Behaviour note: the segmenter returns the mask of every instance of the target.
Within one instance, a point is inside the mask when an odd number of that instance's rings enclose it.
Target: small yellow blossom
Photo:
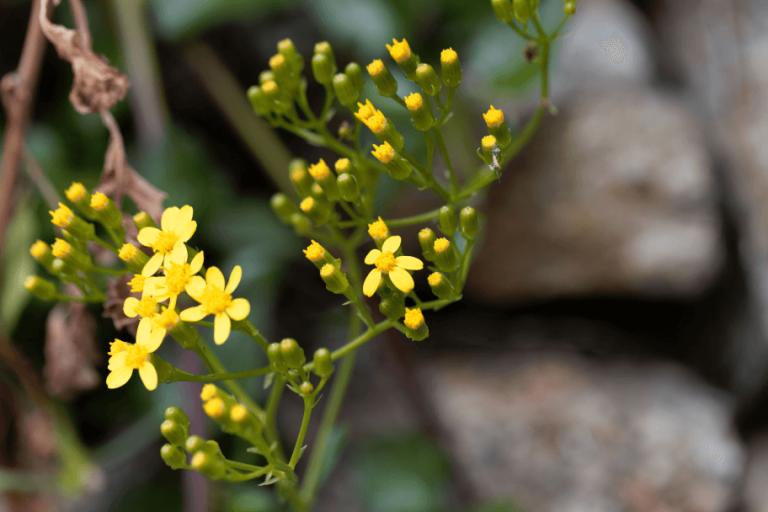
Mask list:
[[[503,111],[496,109],[491,105],[487,113],[483,114],[483,117],[486,123],[489,128],[495,128],[500,126],[504,121],[504,116]]]
[[[66,241],[62,239],[57,238],[52,246],[52,253],[54,257],[61,259],[66,259],[71,255],[72,251],[72,246]]]
[[[422,107],[423,103],[423,99],[421,94],[415,92],[404,98],[407,108],[412,111],[418,110]]]
[[[437,253],[441,253],[445,251],[449,248],[450,248],[450,241],[446,238],[443,238],[445,237],[435,240],[433,248]]]
[[[392,236],[385,240],[381,250],[375,249],[371,250],[365,258],[365,264],[376,266],[368,275],[363,286],[363,293],[370,298],[377,290],[383,274],[387,274],[395,287],[406,293],[414,289],[414,280],[406,270],[419,270],[423,268],[423,262],[417,258],[409,256],[394,257],[394,253],[399,249],[401,242],[401,236]]]
[[[371,62],[366,68],[371,77],[379,75],[384,69],[383,62],[379,59],[378,59]]]
[[[457,53],[451,48],[442,50],[441,55],[441,63],[450,64],[456,61],[458,57]]]
[[[187,242],[195,232],[197,225],[192,219],[193,215],[193,208],[187,205],[181,208],[173,207],[167,208],[164,212],[161,219],[161,229],[153,227],[144,227],[139,233],[137,238],[142,245],[150,247],[155,251],[154,256],[147,262],[141,274],[147,277],[156,273],[163,263],[168,264],[168,260],[177,242]]]
[[[272,70],[276,69],[281,67],[285,65],[286,61],[285,57],[279,53],[272,56],[269,61],[269,65]]]
[[[481,143],[483,150],[490,151],[497,145],[497,139],[493,135],[489,135],[482,138]]]
[[[375,149],[371,152],[373,156],[377,158],[380,162],[385,164],[389,162],[393,159],[395,155],[395,151],[389,143],[385,141],[384,143],[378,146],[374,144],[373,146]]]
[[[233,299],[231,294],[237,288],[242,276],[242,270],[240,266],[235,266],[226,285],[223,274],[217,267],[211,267],[207,271],[205,280],[200,276],[193,276],[186,286],[186,292],[201,305],[184,310],[181,314],[181,320],[192,322],[198,321],[211,314],[215,315],[214,326],[214,340],[216,344],[223,344],[227,339],[231,329],[231,320],[239,321],[245,319],[250,311],[250,303],[245,299],[241,298]]]
[[[101,192],[95,192],[91,198],[90,205],[94,210],[99,211],[105,211],[109,204],[109,199],[106,195]]]
[[[335,169],[338,174],[349,173],[352,171],[352,166],[350,160],[347,158],[340,158],[335,163]]]
[[[139,256],[139,249],[133,245],[129,243],[125,243],[118,252],[118,256],[123,262],[128,262],[134,259]]]
[[[144,293],[144,288],[145,282],[147,278],[139,274],[135,274],[133,278],[127,283],[131,288],[131,293]]]
[[[180,318],[174,309],[170,309],[164,306],[161,313],[155,315],[151,318],[153,330],[161,330],[165,332],[172,330],[179,324]]]
[[[381,134],[385,131],[387,124],[387,120],[381,111],[376,111],[370,118],[364,121],[367,127],[375,134]]]
[[[425,321],[422,311],[418,308],[410,309],[405,307],[405,313],[404,324],[409,328],[415,330],[419,329],[423,325]]]
[[[331,172],[324,160],[320,159],[318,163],[314,164],[309,167],[309,172],[312,177],[317,181],[321,181],[327,179],[331,174]]]
[[[50,249],[47,243],[41,240],[37,240],[30,248],[30,254],[37,260],[41,259],[47,254]]]
[[[149,295],[144,295],[141,300],[131,297],[125,298],[123,310],[125,315],[130,318],[134,318],[139,315],[142,318],[153,318],[157,313],[157,302],[155,298]]]
[[[236,404],[231,408],[230,413],[230,419],[235,422],[239,423],[243,421],[247,418],[248,414],[247,410],[244,406],[240,404]]]
[[[162,343],[165,331],[151,331],[151,320],[143,319],[139,324],[136,336],[136,343],[132,344],[116,340],[112,344],[108,366],[110,373],[106,380],[108,388],[113,389],[123,386],[130,378],[134,370],[138,370],[140,378],[148,390],[154,390],[157,386],[158,379],[157,372],[151,361],[151,353],[155,352]]]
[[[207,401],[203,406],[204,410],[208,416],[214,419],[219,418],[226,412],[226,406],[223,400],[219,397],[215,397]]]
[[[88,193],[86,188],[82,184],[78,182],[73,182],[70,186],[65,192],[65,194],[70,201],[74,203],[78,203],[84,199]]]
[[[354,114],[360,121],[365,122],[378,111],[371,103],[367,98],[365,105],[358,102],[358,112]]]
[[[306,212],[310,212],[313,208],[315,204],[315,200],[311,197],[307,197],[301,201],[300,205],[299,205],[301,210],[306,213]]]
[[[277,92],[278,87],[277,83],[273,80],[272,80],[265,82],[262,86],[262,90],[267,94],[273,94]]]
[[[208,383],[203,386],[200,397],[203,402],[206,402],[216,396],[217,392],[217,387],[213,384]]]
[[[70,208],[63,204],[59,202],[59,208],[54,211],[48,211],[52,217],[52,223],[58,227],[65,229],[69,228],[76,218]]]
[[[324,259],[326,252],[323,246],[312,240],[311,245],[306,248],[303,252],[307,258],[312,262],[315,263]]]
[[[179,295],[184,291],[192,276],[198,273],[203,266],[204,258],[202,251],[196,254],[190,263],[187,263],[188,255],[187,246],[179,240],[175,246],[170,256],[163,267],[164,277],[148,277],[145,284],[145,290],[159,302],[170,299],[168,309],[174,309]]]
[[[390,236],[390,232],[384,221],[379,216],[378,220],[368,225],[368,233],[375,241],[380,242],[386,240]]]
[[[393,45],[386,45],[393,59],[398,63],[402,63],[407,60],[411,57],[411,50],[408,43],[405,38],[400,42],[393,38]]]

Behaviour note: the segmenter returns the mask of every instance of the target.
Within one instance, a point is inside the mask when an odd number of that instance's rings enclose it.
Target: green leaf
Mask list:
[[[29,252],[29,248],[34,241],[37,234],[37,226],[34,209],[31,205],[29,195],[18,204],[20,205],[5,234],[4,245],[4,254],[2,260],[6,263],[2,269],[2,288],[0,288],[0,323],[9,333],[15,325],[23,309],[31,297],[23,285],[25,278],[35,273],[35,263]]]
[[[326,440],[326,445],[325,456],[320,467],[318,481],[320,488],[330,476],[341,458],[344,449],[346,445],[349,429],[347,426],[337,425],[331,431]]]

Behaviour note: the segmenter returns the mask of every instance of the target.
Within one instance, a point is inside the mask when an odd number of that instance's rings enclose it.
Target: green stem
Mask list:
[[[99,237],[95,235],[93,235],[91,239],[93,241],[99,245],[112,252],[116,254],[118,254],[118,249],[117,249],[110,244]]]
[[[120,231],[123,231],[121,238],[118,234],[111,228],[107,226],[104,226],[107,232],[114,243],[116,247],[120,247],[123,245],[125,237],[124,232],[121,227]]]
[[[476,239],[468,239],[465,249],[461,257],[456,286],[456,294],[461,294],[468,275],[470,265],[472,252],[474,245]]]
[[[434,95],[433,98],[437,105],[439,110],[442,112],[440,113],[444,113],[447,111],[446,107],[443,103],[439,96],[440,95]]]
[[[535,41],[536,39],[532,36],[531,36],[524,32],[519,28],[517,26],[514,22],[515,21],[507,21],[508,25],[523,38],[528,40]]]
[[[286,460],[282,445],[278,434],[276,422],[277,412],[285,387],[285,379],[280,373],[276,373],[272,385],[269,398],[266,405],[266,410],[265,427],[269,437],[278,440],[277,445],[277,455],[280,460]]]
[[[208,375],[198,375],[190,374],[181,370],[177,369],[178,374],[171,379],[172,382],[179,381],[202,382],[212,382],[243,379],[261,375],[266,375],[274,370],[270,367],[263,367],[254,370],[230,373],[216,373]]]
[[[92,303],[103,302],[106,300],[106,296],[102,295],[90,295],[78,297],[69,296],[67,295],[59,294],[55,298],[56,301],[78,302],[87,303]]]
[[[311,398],[308,396],[304,396],[304,411],[300,430],[289,464],[294,469],[299,459],[299,458],[308,427],[312,409]]]
[[[427,222],[433,220],[439,216],[439,208],[425,213],[413,216],[397,219],[384,220],[387,226],[392,227],[402,227]],[[336,224],[340,228],[345,228],[364,225],[366,224],[366,220],[357,220],[353,221],[343,221]]]
[[[96,266],[92,264],[90,270],[100,273],[105,274],[111,275],[122,276],[132,272],[130,269],[110,269]]]
[[[398,104],[407,109],[407,106],[403,99],[396,95],[389,97],[398,103]]]
[[[449,89],[448,99],[445,106],[445,110],[440,117],[432,127],[441,127],[449,118],[453,100],[454,98],[456,87]]]
[[[446,165],[449,171],[450,179],[453,193],[456,193],[459,189],[459,184],[452,161],[448,152],[447,146],[440,127],[438,126],[433,129],[439,150]]]
[[[241,322],[237,322],[233,323],[233,328],[248,335],[258,343],[266,354],[269,343],[263,335],[253,325],[248,319],[247,319]]]
[[[423,303],[419,306],[422,311],[433,309],[437,310],[447,305],[458,301],[462,299],[462,295],[457,295],[447,299],[441,299]]]

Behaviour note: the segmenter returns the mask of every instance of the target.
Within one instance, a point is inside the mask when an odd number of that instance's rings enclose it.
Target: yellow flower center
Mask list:
[[[178,240],[178,236],[173,233],[164,231],[160,231],[158,235],[156,240],[152,246],[155,251],[159,253],[165,254],[169,254],[172,250],[175,244]]]
[[[488,127],[499,127],[504,121],[504,116],[503,111],[496,109],[491,105],[487,113],[483,114],[483,117]]]
[[[424,323],[424,319],[422,311],[418,308],[410,309],[406,308],[404,323],[407,327],[414,330],[420,328]]]
[[[137,343],[129,345],[124,349],[127,354],[125,361],[126,366],[133,369],[139,369],[148,359],[149,353],[144,346]]]
[[[65,193],[67,197],[71,202],[76,203],[84,199],[87,194],[87,190],[85,188],[81,183],[77,182],[73,182],[69,188],[67,189]]]
[[[391,271],[397,266],[395,258],[392,252],[386,251],[379,255],[375,261],[374,264],[378,270],[385,274],[387,274]]]
[[[230,416],[231,420],[238,423],[244,421],[248,415],[247,410],[242,404],[238,404],[233,406],[230,412]]]
[[[366,121],[366,124],[373,133],[378,134],[383,133],[386,128],[387,124],[387,120],[381,111],[377,111]]]
[[[483,137],[481,142],[482,146],[483,149],[489,151],[493,149],[493,148],[497,143],[497,138],[491,135],[487,136]]]
[[[411,55],[411,51],[408,43],[406,39],[399,43],[396,39],[393,39],[393,45],[386,45],[392,57],[396,62],[401,63],[407,60]]]
[[[389,162],[394,158],[395,154],[394,150],[388,142],[385,142],[377,147],[374,143],[374,150],[372,153],[379,161],[385,164]]]
[[[185,286],[189,283],[190,273],[189,264],[185,263],[181,264],[170,262],[169,266],[165,271],[165,280],[168,291],[173,295],[177,295],[181,293],[185,290]]]
[[[38,239],[30,248],[30,252],[33,257],[38,260],[44,257],[47,253],[49,249],[48,244]]]
[[[409,110],[413,111],[417,110],[421,108],[423,104],[423,100],[422,96],[418,93],[413,93],[406,97],[405,96],[405,101],[406,105]]]
[[[376,110],[368,99],[364,105],[358,102],[359,111],[355,115],[362,121],[366,121],[372,116],[376,113]]]
[[[384,67],[383,62],[378,59],[371,62],[366,68],[369,73],[371,77],[378,75],[383,71]]]
[[[152,297],[147,296],[141,299],[136,306],[134,311],[143,318],[151,318],[157,314],[157,304],[156,300]]]
[[[304,180],[306,175],[306,171],[300,167],[296,167],[290,171],[290,178],[293,183],[300,183]]]
[[[378,221],[368,225],[369,228],[368,233],[374,240],[378,241],[382,241],[389,237],[390,233],[388,228],[380,216]]]
[[[98,211],[102,211],[106,209],[109,203],[108,197],[104,194],[100,192],[96,192],[96,193],[92,195],[90,203],[91,207]]]
[[[351,164],[350,160],[346,158],[343,158],[336,161],[335,166],[336,171],[340,174],[351,171]]]
[[[430,286],[435,287],[440,285],[443,281],[443,276],[440,272],[436,272],[428,276],[428,282]]]
[[[49,212],[52,216],[52,223],[57,226],[65,229],[71,226],[75,219],[73,212],[66,206],[59,202],[59,208],[54,211]]]
[[[127,283],[131,288],[131,292],[135,293],[139,293],[143,292],[144,284],[146,279],[147,278],[139,274],[135,274],[132,280]]]
[[[311,244],[307,249],[303,251],[307,258],[308,259],[313,262],[317,262],[325,258],[325,249],[319,244],[313,240]]]
[[[457,53],[451,48],[441,51],[441,62],[446,64],[450,64],[456,61],[458,57]]]
[[[226,411],[226,407],[222,399],[218,397],[214,397],[203,405],[205,412],[212,418],[218,418],[222,416]]]
[[[37,282],[38,278],[35,276],[30,276],[25,279],[24,286],[27,290],[30,290],[34,288]]]
[[[277,92],[278,87],[276,82],[272,80],[265,82],[262,86],[262,90],[267,94],[273,94]]]
[[[129,243],[125,243],[120,249],[118,255],[121,260],[127,262],[128,262],[139,256],[139,251],[136,247]]]
[[[202,401],[206,402],[216,396],[217,391],[217,387],[213,384],[207,384],[203,386],[200,397]]]
[[[309,173],[315,180],[320,181],[327,179],[330,175],[330,170],[324,160],[320,158],[320,161],[316,164],[311,165],[309,168]]]
[[[448,239],[444,238],[439,238],[441,239],[437,239],[434,243],[434,250],[439,253],[441,253],[449,249],[450,245],[450,241]]]
[[[205,308],[209,314],[217,314],[225,312],[227,308],[231,305],[232,299],[231,295],[222,289],[208,285],[202,298],[201,303]]]
[[[300,209],[306,213],[312,210],[314,206],[315,200],[311,197],[306,197],[300,204]]]
[[[325,264],[321,269],[320,273],[322,277],[326,278],[332,276],[337,268],[334,265],[330,264]]]
[[[110,345],[110,350],[107,355],[114,355],[121,352],[126,351],[133,344],[127,343],[119,339],[115,339]]]
[[[284,56],[281,54],[276,54],[270,58],[269,63],[270,68],[274,70],[283,66],[284,66],[286,61]]]
[[[173,309],[163,308],[162,313],[156,315],[152,318],[155,327],[164,329],[168,332],[178,326],[180,320],[179,316]]]
[[[57,238],[52,247],[52,252],[55,258],[64,259],[68,258],[71,254],[72,248],[70,244],[64,240]]]

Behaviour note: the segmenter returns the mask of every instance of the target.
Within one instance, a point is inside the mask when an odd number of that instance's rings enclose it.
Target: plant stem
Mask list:
[[[440,127],[436,126],[433,130],[441,156],[448,169],[453,193],[455,194],[459,189],[459,185],[452,161],[448,152],[447,146]]]
[[[284,392],[285,384],[285,379],[280,373],[276,372],[269,398],[266,405],[266,409],[265,428],[270,435],[268,436],[277,440],[277,453],[280,460],[285,460],[285,456],[281,442],[277,431],[276,418],[279,405]]]
[[[235,323],[233,327],[237,329],[237,330],[246,334],[256,341],[266,354],[269,343],[263,335],[255,327],[248,319],[243,320],[245,321]]]
[[[439,208],[425,213],[403,218],[384,220],[387,226],[392,227],[402,227],[430,221],[438,217],[439,213]],[[343,228],[359,226],[366,224],[366,220],[360,220],[356,221],[346,221],[337,223],[338,227]]]
[[[116,254],[118,253],[118,249],[117,249],[110,244],[99,237],[95,235],[93,235],[93,236],[90,240],[94,242],[108,250]]]
[[[270,367],[263,367],[254,370],[230,373],[216,373],[208,375],[196,375],[187,373],[177,369],[180,372],[178,378],[174,378],[172,381],[208,382],[212,382],[243,379],[261,375],[266,375],[274,370]]]
[[[308,396],[304,396],[304,411],[301,426],[289,464],[294,469],[298,461],[301,450],[307,431],[312,409],[312,399]]]

